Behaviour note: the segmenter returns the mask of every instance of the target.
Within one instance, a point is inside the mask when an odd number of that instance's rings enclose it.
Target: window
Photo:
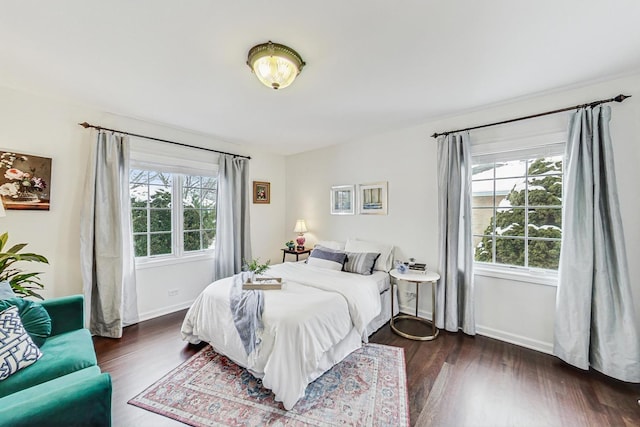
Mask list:
[[[166,256],[180,257],[184,255],[207,251],[213,248],[215,233],[217,179],[213,176],[191,175],[175,173],[137,167],[130,170],[130,192],[135,258]]]
[[[557,270],[559,261],[562,229],[562,181],[563,159],[560,155],[537,156],[524,159],[511,152],[512,160],[486,161],[487,157],[474,159],[472,175],[472,230],[474,242],[474,259],[478,262],[515,267]]]

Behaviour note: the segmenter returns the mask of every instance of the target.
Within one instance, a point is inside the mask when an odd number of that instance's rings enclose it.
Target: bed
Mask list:
[[[229,304],[233,286],[244,280],[238,275],[213,282],[197,298],[188,311],[181,329],[183,338],[191,343],[208,342],[218,353],[223,354],[262,380],[263,385],[274,392],[276,398],[288,411],[304,395],[307,385],[313,381],[368,340],[368,336],[389,321],[390,315],[390,275],[384,270],[391,261],[392,255],[384,253],[385,259],[375,264],[379,269],[367,275],[330,269],[321,263],[289,262],[272,266],[267,275],[283,278],[282,289],[263,291],[262,329],[257,332],[258,345],[249,354],[234,324],[234,314]]]

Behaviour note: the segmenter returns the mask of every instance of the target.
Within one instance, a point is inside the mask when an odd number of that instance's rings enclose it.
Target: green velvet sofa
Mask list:
[[[98,366],[91,336],[88,330],[84,328],[84,302],[82,294],[42,301],[52,321],[52,332],[40,349],[44,355],[36,362],[0,382],[0,426],[111,426],[111,403],[112,387],[110,374],[101,372]]]

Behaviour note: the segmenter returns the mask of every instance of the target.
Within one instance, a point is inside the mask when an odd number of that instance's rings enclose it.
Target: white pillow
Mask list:
[[[345,242],[331,241],[318,241],[315,246],[320,246],[331,249],[338,250],[344,250],[345,248]]]
[[[367,241],[352,239],[348,239],[345,246],[345,252],[376,252],[381,254],[376,261],[373,269],[376,270],[388,272],[392,269],[393,259],[393,245],[389,245],[385,244]]]
[[[20,318],[17,307],[12,305],[0,313],[0,327],[2,330],[2,340],[0,340],[0,382],[19,370],[32,364],[42,357],[42,353],[34,343],[25,329]]]

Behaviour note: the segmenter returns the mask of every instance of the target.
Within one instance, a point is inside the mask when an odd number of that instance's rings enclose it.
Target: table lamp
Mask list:
[[[296,239],[297,245],[297,249],[300,250],[304,250],[304,246],[305,240],[304,233],[308,231],[304,220],[302,219],[298,219],[295,224],[294,231],[298,233],[298,237]]]

